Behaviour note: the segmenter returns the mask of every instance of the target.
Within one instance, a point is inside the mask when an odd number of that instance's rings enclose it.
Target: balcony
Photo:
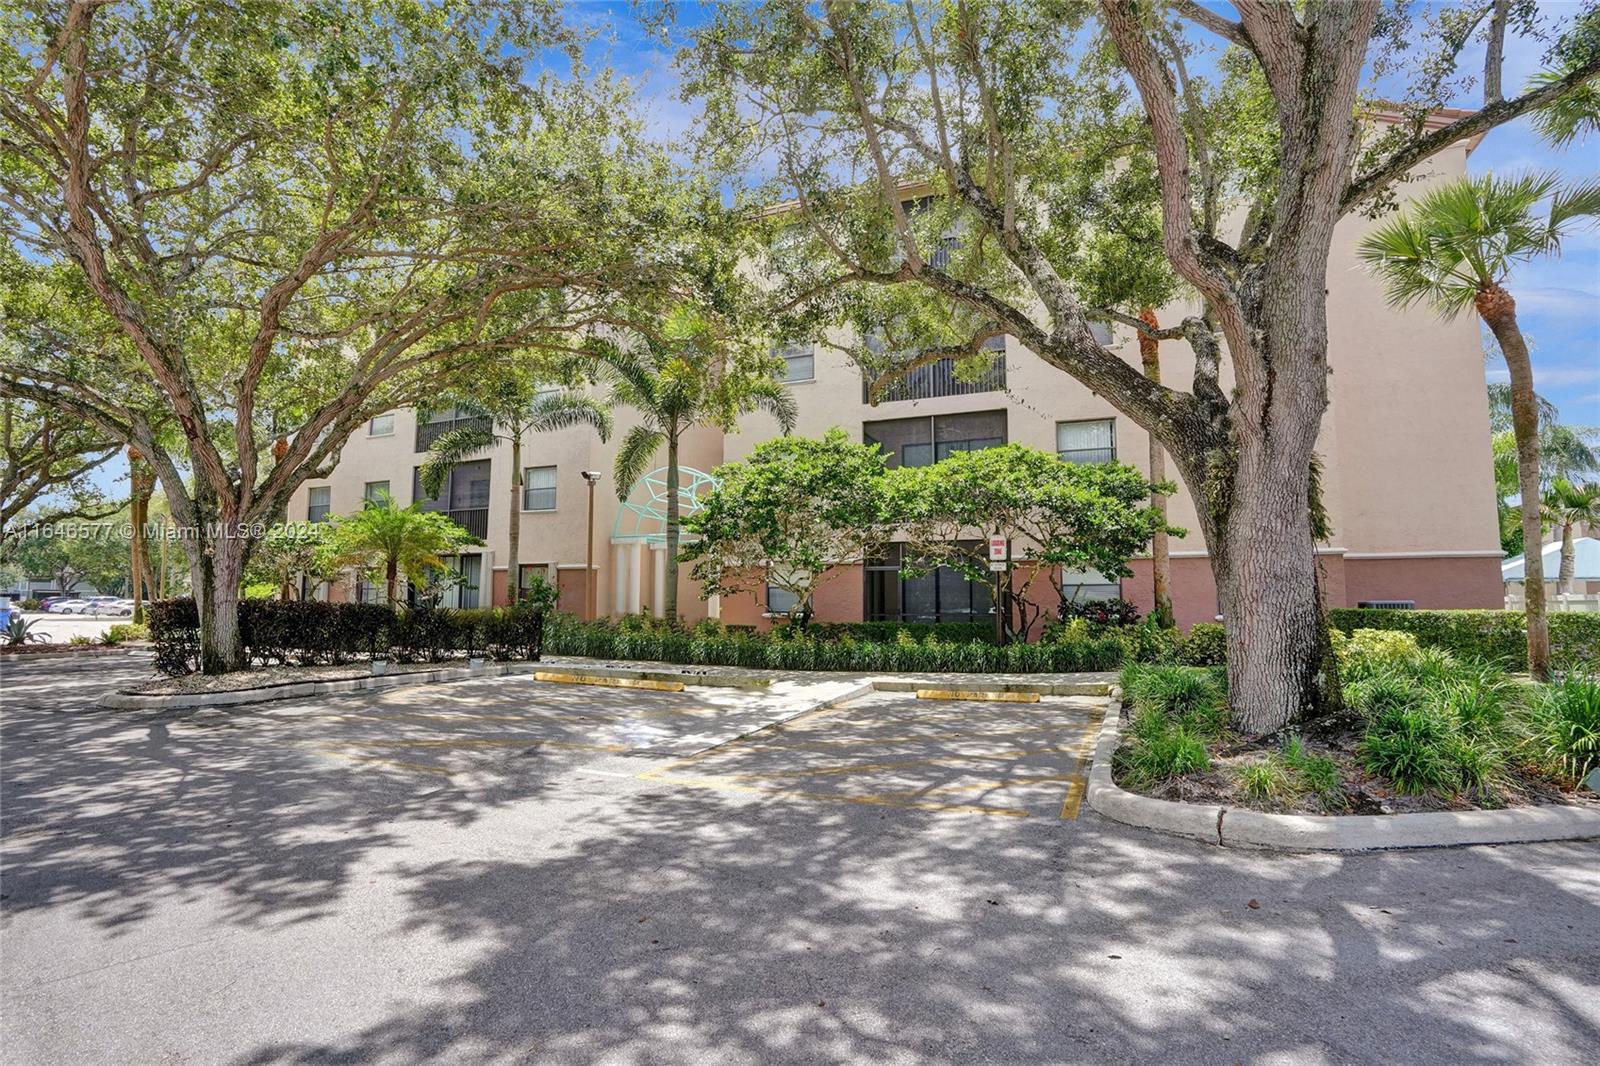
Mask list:
[[[483,539],[487,537],[488,515],[489,511],[487,507],[450,510],[444,512],[450,519],[465,529],[469,533],[478,538]]]
[[[419,423],[416,428],[415,452],[425,452],[438,437],[451,430],[469,427],[488,427],[489,420],[482,417],[459,417],[424,423]]]
[[[955,370],[955,360],[948,358],[916,368],[904,377],[887,386],[878,398],[880,403],[977,394],[992,391],[1000,391],[1006,389],[1006,365],[1003,357],[997,359],[973,381],[958,381]],[[863,380],[863,403],[871,403],[872,380]]]

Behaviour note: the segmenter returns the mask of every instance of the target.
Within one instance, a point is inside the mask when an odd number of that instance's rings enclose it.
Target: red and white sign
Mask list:
[[[988,541],[989,553],[989,561],[994,562],[1002,562],[1007,560],[1009,556],[1007,537],[999,536],[991,536]]]

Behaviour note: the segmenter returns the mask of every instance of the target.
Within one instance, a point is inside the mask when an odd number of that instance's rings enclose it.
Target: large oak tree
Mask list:
[[[49,406],[135,448],[152,464],[181,529],[202,618],[202,666],[213,673],[244,665],[237,624],[237,593],[255,529],[279,519],[297,486],[331,471],[348,436],[374,414],[429,398],[487,361],[571,346],[573,335],[601,322],[628,324],[675,287],[686,218],[700,207],[630,124],[625,93],[604,78],[564,79],[529,69],[526,57],[550,55],[573,43],[553,3],[381,0],[320,4],[251,0],[166,4],[26,0],[6,7],[0,59],[0,194],[9,267],[54,296],[6,326],[27,340],[0,368],[0,393]],[[176,445],[152,419],[171,421]]]
[[[1262,734],[1319,712],[1331,696],[1327,641],[1318,599],[1311,506],[1313,449],[1328,400],[1326,269],[1336,223],[1352,211],[1382,207],[1393,185],[1433,155],[1524,114],[1560,102],[1600,74],[1593,11],[1584,9],[1559,43],[1559,75],[1518,96],[1502,92],[1504,42],[1535,29],[1522,4],[1479,3],[1418,34],[1405,8],[1387,9],[1374,0],[1234,3],[1235,17],[1190,0],[1167,3],[950,0],[946,3],[780,0],[721,8],[683,54],[691,91],[707,102],[707,133],[730,164],[767,167],[775,177],[755,192],[793,205],[782,221],[802,223],[803,234],[773,241],[773,263],[783,263],[778,307],[813,326],[846,319],[864,331],[901,325],[916,344],[908,359],[985,358],[980,345],[998,329],[1081,381],[1161,442],[1195,501],[1227,624],[1231,700],[1236,728]],[[1135,317],[1139,308],[1097,309],[1086,296],[1083,216],[1070,196],[1085,130],[1138,118],[1131,137],[1156,167],[1163,253],[1206,310],[1172,327],[1154,331]],[[1195,373],[1187,390],[1151,380],[1097,339],[1089,323],[1100,311],[1156,339],[1184,339],[1195,349]],[[1419,73],[1398,121],[1383,133],[1364,122],[1363,76],[1391,68],[1395,48],[1409,44],[1406,66]],[[1475,33],[1485,39],[1481,110],[1441,125],[1426,120],[1459,81],[1463,44]],[[1212,83],[1233,79],[1232,91],[1211,104],[1184,60],[1205,49],[1222,49]],[[864,358],[913,347],[879,343]],[[1232,390],[1223,390],[1218,368],[1231,362]],[[1218,126],[1193,121],[1207,105]]]

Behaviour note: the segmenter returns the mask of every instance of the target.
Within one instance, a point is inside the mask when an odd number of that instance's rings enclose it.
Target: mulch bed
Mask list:
[[[122,690],[128,694],[151,695],[180,695],[219,692],[228,692],[312,682],[336,681],[373,676],[370,663],[363,661],[339,665],[253,667],[243,671],[220,675],[191,674],[178,677],[162,678]],[[429,671],[465,665],[465,660],[451,660],[440,663],[389,663],[387,674],[392,675]]]
[[[1345,814],[1371,815],[1491,809],[1559,804],[1583,806],[1600,810],[1600,797],[1579,790],[1565,791],[1550,779],[1508,760],[1498,798],[1464,793],[1451,796],[1398,794],[1387,779],[1366,772],[1355,750],[1358,737],[1352,733],[1332,738],[1304,738],[1309,755],[1331,757],[1340,769],[1342,795],[1326,798],[1312,794],[1281,801],[1259,799],[1246,793],[1233,771],[1280,749],[1275,742],[1233,740],[1210,745],[1211,767],[1205,772],[1183,775],[1151,790],[1134,789],[1119,779],[1118,786],[1158,799],[1259,810],[1264,812],[1324,815]]]

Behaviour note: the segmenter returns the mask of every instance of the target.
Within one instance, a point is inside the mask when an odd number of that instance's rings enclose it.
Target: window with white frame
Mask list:
[[[327,486],[311,487],[308,491],[308,498],[307,521],[313,523],[326,521],[331,511],[331,487]]]
[[[524,473],[522,510],[527,511],[550,511],[556,508],[556,466],[542,466],[525,468]]]
[[[1097,463],[1114,461],[1116,457],[1114,419],[1097,419],[1057,423],[1057,454],[1062,460],[1079,463]]]
[[[391,496],[390,480],[366,482],[364,486],[363,498],[366,502],[374,504],[381,504],[384,499]]]
[[[1121,598],[1121,581],[1094,570],[1067,570],[1063,569],[1061,581],[1061,591],[1063,599],[1068,602],[1081,603],[1100,600]]]
[[[369,437],[379,437],[392,436],[395,431],[395,415],[392,411],[373,417],[369,422],[368,433]]]
[[[785,367],[779,380],[786,382],[797,382],[815,380],[814,347],[810,344],[792,344],[781,347],[777,353],[785,362]]]

